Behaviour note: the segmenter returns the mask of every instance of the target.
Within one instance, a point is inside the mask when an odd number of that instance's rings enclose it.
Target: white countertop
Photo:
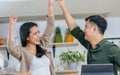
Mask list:
[[[16,73],[19,73],[14,69],[16,68],[10,67],[6,67],[2,69],[0,69],[0,75],[3,74],[7,74],[12,75]],[[79,71],[77,70],[60,70],[56,71],[56,73],[57,75],[70,74],[78,74]]]
[[[0,70],[0,75],[3,74],[13,74],[18,73],[15,69],[15,68],[10,67],[6,67],[1,69]]]

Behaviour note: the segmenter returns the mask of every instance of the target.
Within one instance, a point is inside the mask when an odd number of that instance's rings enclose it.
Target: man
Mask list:
[[[107,27],[107,23],[105,19],[98,15],[96,15],[90,16],[85,19],[86,23],[84,31],[81,30],[78,26],[74,19],[68,11],[63,1],[64,0],[57,0],[59,5],[62,10],[64,17],[69,29],[70,29],[73,36],[88,50],[87,59],[87,63],[90,64],[107,64],[105,63],[111,64],[111,62],[114,66],[114,71],[115,75],[117,75],[117,67],[120,67],[120,48],[116,45],[110,42],[109,42],[105,39],[104,38],[104,33]]]

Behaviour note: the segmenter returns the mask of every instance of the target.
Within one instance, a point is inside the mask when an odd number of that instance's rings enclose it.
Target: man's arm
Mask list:
[[[75,20],[71,15],[66,7],[66,5],[65,5],[63,0],[57,0],[59,5],[62,10],[64,17],[69,29],[72,30],[78,26]]]
[[[71,15],[66,7],[66,5],[65,5],[63,0],[57,0],[59,5],[62,10],[64,17],[69,29],[70,29],[72,34],[84,47],[88,48],[90,45],[90,43],[84,39],[84,34],[83,30],[80,29],[77,24],[75,20]]]

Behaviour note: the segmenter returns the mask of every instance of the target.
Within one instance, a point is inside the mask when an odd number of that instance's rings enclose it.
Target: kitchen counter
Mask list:
[[[16,68],[11,67],[7,67],[5,68],[0,70],[0,75],[31,75],[27,73],[25,74],[20,74],[14,69]],[[78,75],[79,71],[77,70],[58,70],[57,72],[56,70],[56,75]]]
[[[14,68],[7,67],[1,70],[0,71],[0,75],[31,75],[28,73],[23,73],[25,74],[21,73],[18,73],[17,70],[16,72]],[[56,70],[56,75],[79,75],[79,71],[77,70],[58,70],[57,72]],[[119,74],[117,75],[120,75],[120,71],[118,71]]]
[[[0,75],[31,75],[27,73],[22,74],[17,72],[14,67],[5,67],[4,69],[0,69]],[[57,70],[56,73],[56,75],[79,75],[79,71],[77,70]],[[120,75],[120,71],[118,71],[118,75]]]
[[[15,69],[15,68],[10,67],[6,67],[1,69],[0,70],[0,75],[12,75],[16,73],[18,73]]]
[[[56,71],[56,75],[78,75],[79,73],[79,71],[77,70],[59,70],[61,71]]]
[[[17,73],[15,74],[0,74],[1,75],[31,75],[28,73]]]

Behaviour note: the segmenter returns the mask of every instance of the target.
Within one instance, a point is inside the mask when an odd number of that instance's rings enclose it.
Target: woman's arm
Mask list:
[[[9,42],[8,49],[11,54],[18,59],[20,59],[21,53],[21,49],[20,51],[21,48],[17,46],[16,46],[14,38],[14,29],[18,16],[15,14],[13,14],[10,18],[9,25],[10,23],[9,36]]]
[[[43,46],[47,46],[50,40],[50,38],[53,32],[54,28],[54,5],[56,1],[57,0],[48,0],[48,11],[47,20],[47,24],[44,34],[43,33],[42,40],[44,41],[45,45]]]
[[[54,7],[56,0],[48,0],[48,17],[54,17]]]
[[[9,41],[14,41],[14,27],[16,23],[18,16],[15,14],[13,14],[10,18],[10,26],[9,37]]]

